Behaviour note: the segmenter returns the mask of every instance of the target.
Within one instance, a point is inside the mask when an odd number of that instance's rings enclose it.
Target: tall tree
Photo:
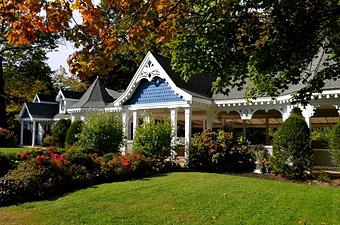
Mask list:
[[[14,123],[15,115],[18,114],[22,106],[23,102],[32,100],[36,93],[41,92],[39,93],[49,94],[53,90],[51,78],[50,76],[52,72],[46,61],[47,59],[45,50],[40,49],[18,49],[14,52],[8,52],[4,54],[4,65],[3,65],[5,77],[5,92],[7,99],[7,108],[6,106],[8,126],[13,127]]]
[[[51,74],[53,85],[56,89],[60,89],[74,91],[79,92],[86,91],[87,87],[86,83],[82,82],[77,76],[70,74],[68,74],[65,68],[61,66],[60,67],[60,68]]]
[[[89,0],[76,0],[72,6],[81,13],[83,22],[74,27],[71,38],[79,49],[69,60],[72,72],[82,78],[94,75],[113,73],[119,77],[129,77],[135,67],[130,66],[139,62],[146,51],[151,50],[161,52],[166,55],[171,52],[173,66],[186,80],[197,74],[212,74],[216,76],[213,88],[215,92],[228,93],[231,87],[236,86],[243,88],[246,82],[250,83],[247,93],[249,97],[255,97],[263,95],[276,96],[292,85],[301,83],[305,85],[296,96],[296,100],[304,102],[310,99],[312,92],[320,91],[324,85],[325,79],[339,79],[339,35],[340,31],[339,10],[338,0],[246,0],[242,1],[232,0],[131,0],[124,1],[102,0],[100,5],[95,5]],[[313,60],[313,66],[309,67]],[[123,66],[129,65],[129,69]]]
[[[124,1],[106,0],[102,0],[99,5],[94,5],[91,0],[75,0],[72,6],[73,9],[79,11],[82,17],[82,22],[75,25],[73,31],[69,37],[78,49],[69,59],[70,71],[75,74],[83,80],[85,80],[94,75],[102,75],[105,80],[114,80],[115,86],[111,88],[121,89],[126,87],[138,65],[148,50],[159,52],[166,47],[165,43],[169,42],[174,34],[172,27],[173,22],[185,12],[181,10],[181,0],[130,0]]]
[[[250,86],[247,91],[249,97],[255,97],[263,95],[272,96],[277,96],[292,85],[302,84],[303,88],[295,95],[295,100],[304,103],[310,100],[312,93],[321,91],[327,79],[340,79],[339,65],[340,23],[340,7],[337,0],[274,0],[268,1],[256,0],[234,1],[212,1],[191,1],[188,8],[191,12],[177,24],[177,36],[172,42],[172,62],[176,70],[186,78],[199,74],[213,74],[217,77],[213,88],[217,92],[227,93],[232,86],[244,87],[245,82],[249,82]]]
[[[6,96],[4,90],[4,75],[3,66],[4,54],[19,49],[29,49],[44,46],[55,47],[55,41],[60,33],[69,26],[69,22],[71,14],[68,1],[61,1],[57,0],[53,1],[35,0],[28,1],[22,0],[4,0],[0,2],[0,86],[0,127],[6,127]]]

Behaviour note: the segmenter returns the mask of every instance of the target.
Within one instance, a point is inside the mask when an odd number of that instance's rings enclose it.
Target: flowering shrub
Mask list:
[[[124,180],[148,176],[161,171],[160,166],[149,158],[139,154],[117,155],[111,153],[101,156],[97,153],[90,153],[78,148],[73,148],[69,149],[65,152],[51,147],[46,149],[35,149],[29,152],[22,152],[20,155],[20,161],[19,165],[4,176],[0,181],[0,205],[9,204],[40,199],[44,199],[76,189],[98,183],[119,180]]]
[[[255,153],[257,160],[258,164],[258,168],[261,172],[262,173],[270,173],[271,171],[271,165],[270,154],[268,150],[262,145],[254,145],[256,146],[252,146],[250,151],[254,153]]]
[[[153,165],[152,160],[148,157],[143,156],[145,155],[135,154],[128,154],[126,155],[119,155],[115,157],[109,158],[104,159],[102,163],[101,168],[103,175],[108,179],[114,179],[125,180],[125,179],[141,177],[150,175],[153,169]]]
[[[226,132],[222,131],[216,132],[210,130],[206,130],[200,135],[196,135],[194,138],[193,144],[190,150],[189,159],[189,166],[190,168],[202,171],[206,171],[223,172],[227,171],[238,172],[252,172],[255,168],[255,155],[251,153],[250,149],[242,143],[237,140],[231,132]]]
[[[17,137],[14,132],[8,130],[0,127],[0,147],[15,147],[17,144]]]

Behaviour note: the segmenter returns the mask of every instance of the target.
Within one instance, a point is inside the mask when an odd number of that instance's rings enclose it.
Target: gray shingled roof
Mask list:
[[[39,103],[26,103],[28,111],[33,118],[47,118],[52,119],[59,111],[59,105],[57,104]]]
[[[40,101],[49,102],[51,102],[56,103],[55,98],[54,96],[42,94],[41,93],[37,93],[38,97]]]
[[[99,78],[97,76],[97,78],[91,85],[83,95],[77,103],[73,104],[70,108],[103,108],[109,103],[114,101],[113,97],[109,95],[108,91],[105,88],[102,84]]]
[[[106,88],[106,90],[111,97],[115,100],[121,95],[124,93],[122,92],[117,91],[110,89]]]
[[[85,92],[77,92],[65,90],[61,90],[65,98],[76,99],[80,99],[84,93]]]
[[[157,54],[153,54],[153,55],[177,86],[195,97],[212,99],[216,100],[220,100],[239,99],[245,98],[244,91],[250,85],[247,82],[240,91],[237,86],[231,89],[228,95],[222,94],[213,94],[211,91],[212,86],[212,82],[215,80],[215,76],[209,76],[199,75],[192,77],[190,81],[186,82],[181,78],[179,74],[173,71],[171,65],[171,60],[167,58]],[[323,90],[336,89],[340,89],[340,79],[334,80],[326,80]],[[325,53],[324,55],[321,49],[319,55],[313,61],[309,66],[309,70],[314,71],[317,66],[320,72],[323,68],[318,66],[319,61],[318,57],[322,57],[321,61],[326,59]],[[291,86],[280,95],[290,94],[296,92],[301,89],[305,85],[301,84]]]
[[[178,87],[189,93],[195,97],[201,98],[205,98],[209,99],[212,97],[211,86],[212,88],[212,83],[215,79],[215,77],[210,75],[198,75],[194,76],[187,82],[184,81],[179,74],[174,71],[173,70],[171,66],[171,60],[158,54],[153,54],[153,55],[173,81],[176,85]]]

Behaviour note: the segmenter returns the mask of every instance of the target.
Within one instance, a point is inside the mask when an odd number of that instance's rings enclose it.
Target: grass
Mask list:
[[[13,148],[0,148],[0,152],[5,153],[18,153],[26,151],[30,151],[32,149],[28,147],[15,147]]]
[[[172,173],[167,175],[148,179],[104,184],[74,192],[54,200],[28,203],[20,205],[0,208],[0,224],[54,224],[174,224],[330,224],[335,225],[340,223],[340,190],[335,188],[317,186],[237,176],[217,174],[199,173]]]

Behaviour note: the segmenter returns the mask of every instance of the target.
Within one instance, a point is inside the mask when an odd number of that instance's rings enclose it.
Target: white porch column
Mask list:
[[[173,147],[176,145],[177,133],[177,113],[178,109],[176,108],[171,108],[170,111],[170,116],[172,128],[172,139],[171,143]],[[176,155],[175,151],[172,151],[171,154],[172,158],[175,159]]]
[[[281,110],[280,111],[282,115],[282,122],[284,122],[287,118],[288,120],[288,118],[291,114],[293,107],[291,106],[287,106]]]
[[[214,113],[213,109],[209,108],[206,112],[207,113],[206,117],[207,117],[206,129],[210,129],[210,131],[213,127],[213,123],[215,119],[214,117]]]
[[[133,136],[135,133],[135,131],[138,125],[138,112],[139,111],[135,110],[133,112],[132,110],[133,122]],[[134,137],[133,138],[134,140]]]
[[[123,111],[122,114],[122,118],[123,134],[123,145],[121,147],[121,151],[122,155],[125,155],[127,150],[127,146],[128,130],[128,115],[127,111]]]
[[[36,122],[37,121],[33,120],[32,129],[32,146],[35,146],[36,132]]]
[[[311,105],[308,105],[303,108],[301,108],[302,112],[302,116],[303,116],[309,128],[311,129],[311,117],[314,115],[315,111],[315,107]]]
[[[24,120],[21,120],[21,124],[20,135],[20,145],[24,145],[23,144],[24,136],[23,138],[24,132]]]
[[[151,122],[150,117],[150,113],[148,111],[144,111],[144,115],[145,115],[144,119],[144,123],[146,124],[150,124],[150,120]]]
[[[189,162],[189,152],[191,141],[191,136],[192,116],[192,112],[190,107],[186,108],[184,108],[185,112],[185,152],[184,154],[185,158],[186,164],[187,166]]]

